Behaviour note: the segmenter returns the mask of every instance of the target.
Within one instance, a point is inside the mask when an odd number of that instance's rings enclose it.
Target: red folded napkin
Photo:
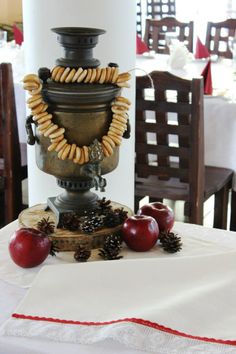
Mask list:
[[[142,54],[146,52],[149,52],[149,49],[143,40],[137,35],[136,36],[136,54]]]
[[[14,39],[16,44],[21,45],[23,41],[23,34],[21,29],[15,24],[13,24],[13,29]]]
[[[211,95],[212,95],[213,87],[212,89],[212,84],[211,67],[211,62],[210,59],[204,68],[201,74],[202,77],[203,75],[204,81],[204,94]]]
[[[199,38],[198,36],[197,39],[195,53],[195,58],[198,59],[206,58],[210,57],[210,54],[208,50],[204,44],[203,46],[203,44]]]

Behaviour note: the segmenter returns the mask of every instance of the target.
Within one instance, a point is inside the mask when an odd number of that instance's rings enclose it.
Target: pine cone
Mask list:
[[[111,234],[107,236],[104,243],[103,248],[99,250],[99,254],[103,259],[108,260],[113,260],[122,258],[122,256],[119,256],[120,251],[122,247],[121,242],[121,240],[119,236]]]
[[[161,244],[161,245],[166,252],[173,253],[180,251],[182,248],[182,246],[181,237],[178,237],[176,233],[175,235],[173,232],[161,232],[159,236],[159,240]]]
[[[105,226],[110,228],[113,227],[120,225],[121,223],[119,214],[115,212],[112,210],[110,211],[104,216],[103,221],[103,222]]]
[[[111,202],[110,200],[106,200],[106,199],[104,196],[102,199],[97,201],[98,205],[98,213],[101,215],[105,215],[111,210],[112,206],[111,207]]]
[[[120,224],[121,224],[126,220],[128,216],[128,212],[123,209],[125,208],[116,208],[118,209],[114,209],[114,212],[119,215],[120,220]]]
[[[74,255],[74,259],[78,262],[86,262],[89,258],[91,255],[91,251],[88,247],[84,246],[80,246],[80,244],[76,249]]]
[[[54,240],[53,242],[52,240],[51,247],[50,252],[49,252],[51,256],[55,256],[58,251],[59,253],[60,249],[58,246],[58,244],[56,240]]]
[[[88,233],[92,233],[96,230],[102,227],[103,225],[103,219],[98,216],[93,216],[91,217],[87,216],[89,217],[85,217],[80,227],[83,232]]]
[[[80,226],[80,217],[75,213],[66,213],[62,215],[60,223],[60,226],[62,229],[66,229],[71,231],[75,231],[79,230]]]
[[[45,234],[49,234],[53,233],[55,228],[55,224],[54,222],[49,220],[49,216],[48,218],[42,218],[37,224],[37,226],[38,230],[39,230],[45,233]]]

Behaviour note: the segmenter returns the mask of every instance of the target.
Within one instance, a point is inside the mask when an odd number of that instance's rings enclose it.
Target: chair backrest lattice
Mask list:
[[[232,58],[232,53],[229,47],[229,37],[235,37],[236,31],[236,19],[227,19],[227,20],[220,22],[208,22],[207,24],[206,39],[205,44],[210,54],[214,54],[219,56],[222,57],[228,58]]]
[[[142,1],[140,0],[136,0],[136,31],[139,36],[142,37],[142,15],[143,17],[142,10]]]
[[[166,32],[175,32],[176,37],[179,41],[184,42],[189,51],[192,52],[193,50],[193,32],[194,26],[193,21],[187,22],[179,22],[176,18],[172,17],[166,17],[159,20],[146,19],[145,33],[144,40],[150,50],[153,50],[158,53],[169,53],[169,48],[166,42],[165,36]]]
[[[168,17],[172,16],[175,17],[176,15],[176,9],[175,0],[147,0],[147,17],[153,19],[160,19],[164,17]]]
[[[148,76],[136,77],[136,123],[135,146],[136,160],[135,169],[137,178],[145,179],[155,175],[160,181],[175,181],[175,186],[186,184],[192,198],[197,198],[202,201],[204,193],[203,180],[204,182],[204,144],[203,121],[203,82],[201,78],[190,80],[181,79],[167,72],[154,71]],[[150,76],[153,81],[154,88],[151,87]],[[160,195],[160,197],[168,198],[163,189],[164,196]]]

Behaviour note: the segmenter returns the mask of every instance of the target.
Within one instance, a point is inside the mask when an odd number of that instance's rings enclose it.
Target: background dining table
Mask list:
[[[181,238],[183,245],[181,251],[175,254],[165,253],[158,244],[151,250],[147,252],[135,252],[128,249],[124,246],[122,251],[123,259],[116,261],[104,261],[97,257],[95,252],[91,262],[81,264],[77,263],[77,270],[84,269],[85,273],[87,265],[93,266],[94,278],[99,277],[95,270],[100,267],[109,273],[109,269],[116,269],[120,264],[123,268],[133,264],[126,262],[135,260],[141,268],[129,286],[132,290],[132,284],[139,287],[140,291],[145,292],[140,277],[142,266],[148,259],[158,266],[152,271],[156,274],[149,286],[161,293],[160,287],[176,286],[168,283],[167,276],[169,267],[174,278],[182,278],[189,277],[194,284],[194,272],[197,272],[199,279],[203,279],[212,272],[213,282],[204,286],[200,283],[194,291],[183,291],[181,282],[175,283],[179,290],[169,292],[164,290],[164,301],[161,308],[165,309],[167,298],[171,296],[170,309],[176,301],[181,317],[189,326],[198,321],[198,310],[196,319],[189,319],[188,298],[192,299],[195,308],[205,300],[206,312],[209,310],[219,317],[219,325],[213,326],[214,319],[205,320],[208,326],[220,331],[224,320],[224,331],[227,338],[235,341],[233,345],[227,345],[209,340],[200,340],[188,338],[171,333],[169,338],[161,337],[166,333],[159,330],[160,340],[149,343],[148,339],[150,335],[142,324],[138,332],[128,324],[126,324],[125,333],[119,337],[109,335],[109,330],[105,331],[104,337],[93,341],[93,334],[87,341],[81,337],[74,342],[67,337],[56,340],[50,339],[50,335],[56,334],[50,329],[50,323],[43,322],[43,327],[40,331],[28,329],[28,334],[22,334],[20,325],[17,326],[17,335],[7,335],[4,329],[11,316],[30,289],[34,288],[34,282],[40,271],[48,267],[55,270],[55,278],[62,280],[62,276],[56,273],[56,266],[76,265],[72,252],[61,252],[55,257],[49,256],[44,263],[37,267],[25,269],[19,267],[12,262],[8,250],[8,243],[12,234],[18,227],[19,222],[15,221],[0,230],[0,314],[0,354],[60,354],[67,353],[74,354],[79,352],[84,354],[103,353],[115,353],[134,354],[141,353],[171,354],[180,348],[181,353],[192,354],[197,350],[202,353],[236,353],[236,338],[232,338],[231,330],[232,320],[235,316],[235,307],[229,308],[229,301],[225,298],[226,294],[234,298],[235,290],[235,267],[227,263],[227,259],[235,260],[236,244],[236,233],[190,224],[176,222],[173,229]],[[183,262],[185,271],[181,274],[175,271],[175,262]],[[102,300],[97,294],[99,288],[90,284],[98,306]],[[84,298],[77,298],[75,305],[82,301],[86,313],[86,306],[91,306]],[[163,313],[164,319],[173,321],[175,316],[168,317],[168,306]],[[128,288],[124,288],[122,280],[118,284],[121,292],[128,294]],[[67,302],[68,293],[62,296],[62,309]],[[212,304],[212,293],[220,305],[216,308]],[[141,297],[143,309],[148,308],[145,297]],[[158,281],[159,275],[163,274],[164,284]],[[115,304],[111,302],[106,307],[116,308]],[[117,280],[125,276],[123,272]],[[61,283],[62,291],[67,291]],[[219,261],[221,259],[224,264],[224,268]],[[163,270],[163,261],[167,267]],[[135,334],[140,338],[135,340]],[[76,286],[72,281],[72,288]],[[85,287],[87,283],[81,283]],[[219,290],[221,295],[217,296]],[[202,271],[201,267],[207,271]],[[227,272],[231,276],[226,276]]]
[[[232,217],[236,214],[236,123],[236,69],[235,64],[231,59],[212,58],[211,65],[211,71],[213,95],[204,95],[204,142],[205,164],[211,166],[223,167],[232,169],[235,173],[234,174],[231,209],[231,221],[230,230],[236,230],[236,218]],[[170,66],[169,59],[169,55],[149,53],[136,56],[136,75],[144,75],[156,70],[164,71],[168,71],[175,75],[179,76],[186,79],[190,79],[201,76],[204,68],[208,64],[208,59],[195,59],[191,55],[183,68],[177,69]]]

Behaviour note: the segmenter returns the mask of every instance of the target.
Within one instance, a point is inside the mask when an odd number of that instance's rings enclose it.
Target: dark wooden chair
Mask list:
[[[210,54],[214,54],[219,56],[222,57],[228,58],[232,58],[232,53],[230,50],[228,43],[229,37],[234,37],[236,32],[236,19],[227,19],[226,21],[220,22],[214,23],[216,22],[208,22],[207,25],[206,39],[205,44]]]
[[[175,0],[147,0],[147,17],[153,19],[160,19],[164,17],[169,17],[171,16],[175,17],[176,15],[176,7]]]
[[[140,199],[146,196],[150,197],[151,201],[167,199],[176,201],[180,200],[185,201],[184,213],[190,223],[203,224],[203,204],[210,196],[215,195],[214,219],[214,227],[225,229],[227,222],[228,193],[232,186],[233,170],[222,168],[204,166],[204,136],[203,113],[203,82],[202,78],[187,80],[173,75],[168,72],[153,71],[149,76],[136,77],[136,121],[135,144],[136,159],[135,168],[135,212],[138,208]]]
[[[22,203],[22,180],[27,178],[27,165],[21,166],[21,152],[18,134],[17,119],[16,114],[14,90],[12,71],[12,66],[8,63],[2,63],[0,66],[0,98],[1,102],[0,117],[0,188],[1,210],[1,221],[2,225],[6,224],[17,218],[19,213],[24,207]]]
[[[179,22],[176,18],[172,17],[166,17],[159,20],[147,19],[146,20],[145,33],[144,40],[150,50],[153,50],[158,53],[169,53],[169,49],[167,44],[165,40],[165,32],[175,32],[178,40],[185,43],[187,48],[191,53],[193,50],[193,32],[194,26],[193,21],[187,22]]]

